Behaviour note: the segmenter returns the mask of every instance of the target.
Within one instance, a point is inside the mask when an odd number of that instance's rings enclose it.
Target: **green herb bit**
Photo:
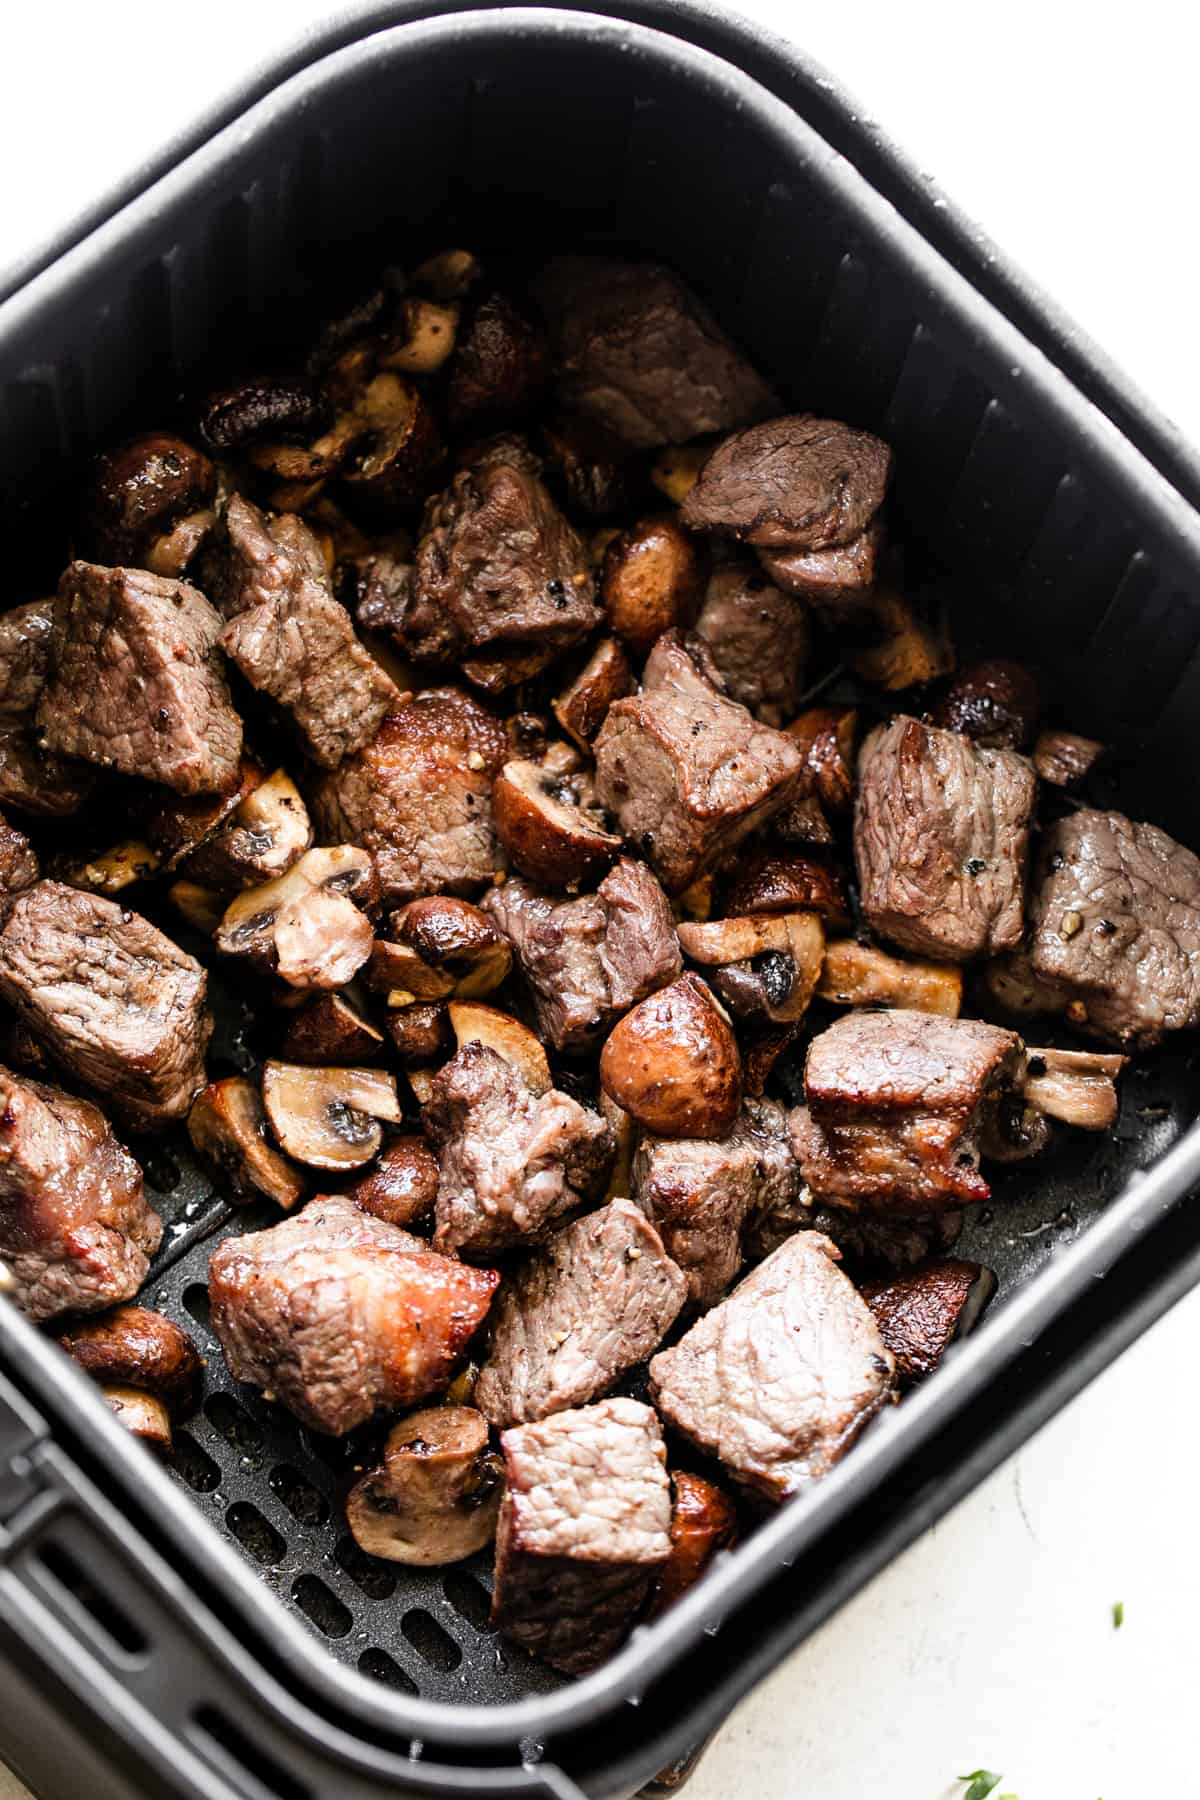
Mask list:
[[[985,1800],[1000,1783],[1003,1775],[983,1769],[978,1769],[968,1774],[957,1776],[958,1781],[969,1784],[962,1800]]]
[[[1124,1622],[1124,1616],[1125,1610],[1123,1601],[1117,1601],[1112,1608],[1112,1620],[1114,1629],[1120,1629]]]

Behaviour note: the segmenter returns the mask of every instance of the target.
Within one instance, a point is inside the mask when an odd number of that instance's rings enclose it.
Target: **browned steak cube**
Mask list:
[[[500,1276],[432,1254],[427,1242],[359,1210],[348,1196],[316,1197],[298,1214],[269,1229],[224,1240],[211,1259],[209,1277],[213,1324],[234,1377],[268,1389],[310,1428],[339,1436],[367,1420],[379,1407],[405,1407],[444,1389],[453,1367],[484,1318]]]
[[[1020,941],[1030,821],[1036,797],[1036,778],[1027,760],[1011,750],[981,748],[965,735],[928,726],[910,717],[899,717],[871,732],[860,750],[854,826],[854,846],[864,911],[873,928],[893,943],[931,958],[959,961],[1014,947]]]
[[[850,1012],[810,1042],[803,1079],[807,1106],[792,1113],[792,1132],[804,1179],[814,1195],[833,1204],[898,1213],[926,1213],[988,1198],[990,1190],[979,1170],[980,1141],[998,1104],[1023,1073],[1023,1047],[1016,1033],[976,1020],[899,1010]]]
[[[628,1398],[614,1398],[505,1431],[500,1439],[506,1465],[506,1483],[497,1532],[492,1624],[510,1639],[566,1673],[578,1674],[596,1666],[616,1650],[645,1606],[656,1577],[670,1554],[671,1496],[660,1424],[651,1408]]]
[[[742,1231],[748,1220],[760,1212],[775,1215],[795,1204],[802,1184],[783,1109],[771,1100],[746,1100],[732,1134],[726,1140],[664,1139],[645,1134],[633,1158],[633,1195],[659,1229],[668,1252],[687,1276],[690,1302],[702,1308],[712,1305],[725,1292],[743,1264]]]
[[[596,894],[567,900],[541,892],[522,879],[510,879],[484,897],[482,907],[513,945],[519,967],[532,992],[542,1032],[557,1049],[592,1044],[638,1001],[677,978],[683,965],[670,906],[658,881],[644,864],[622,857],[600,884]]]
[[[795,715],[802,690],[810,636],[807,613],[795,599],[771,583],[756,565],[738,560],[718,567],[710,578],[695,629],[708,645],[730,698],[747,707],[764,723],[779,727]]]
[[[870,525],[883,502],[892,468],[892,451],[881,439],[837,421],[802,414],[777,417],[730,436],[713,452],[684,501],[680,515],[689,527],[732,537],[771,552],[819,551],[853,543]]]
[[[614,1156],[614,1135],[604,1119],[558,1089],[536,1095],[503,1057],[478,1042],[468,1042],[437,1074],[423,1112],[424,1124],[441,1152],[434,1241],[439,1249],[476,1258],[538,1237],[565,1214],[576,1210],[600,1189]]]
[[[1165,1032],[1200,1024],[1200,859],[1154,825],[1132,821],[1120,813],[1083,809],[1066,815],[1047,831],[1040,846],[1029,911],[1029,962],[1036,979],[1054,987],[1073,1022],[1099,1036],[1134,1048],[1156,1044]]]
[[[111,569],[76,561],[63,573],[56,605],[50,671],[35,712],[42,744],[51,751],[161,783],[183,794],[223,791],[235,785],[242,746],[242,723],[233,709],[217,642],[222,628],[219,615],[199,591],[185,583],[132,568]]]
[[[206,976],[203,967],[145,919],[107,899],[51,881],[43,881],[17,899],[0,934],[0,993],[57,1061],[77,1079],[108,1098],[133,1123],[144,1129],[184,1116],[205,1082],[204,1057],[213,1022],[206,1006]]]
[[[27,837],[0,814],[0,922],[6,916],[14,899],[36,883],[40,873],[38,858]]]
[[[599,1398],[628,1370],[655,1351],[684,1303],[688,1284],[644,1214],[627,1200],[617,1199],[556,1232],[504,1281],[493,1313],[490,1348],[476,1385],[475,1403],[494,1427],[522,1424]]]
[[[0,615],[0,803],[22,812],[53,817],[73,814],[95,785],[95,772],[88,764],[56,756],[41,746],[34,718],[48,672],[56,602],[49,599],[29,603]]]
[[[771,1500],[781,1500],[828,1472],[891,1395],[893,1364],[870,1310],[837,1266],[839,1252],[826,1236],[800,1231],[757,1267],[722,1303],[704,1315],[676,1346],[657,1355],[650,1364],[651,1390],[662,1417],[701,1450],[719,1459],[737,1482]]]
[[[357,639],[346,610],[333,598],[323,557],[314,536],[297,516],[286,513],[268,523],[258,508],[236,495],[225,512],[226,543],[212,564],[214,592],[228,621],[221,638],[222,647],[252,686],[264,692],[290,715],[307,753],[323,768],[332,769],[369,742],[399,697],[397,688]]]
[[[372,740],[334,772],[319,778],[309,797],[325,843],[353,843],[372,852],[386,904],[437,893],[471,896],[492,879],[498,857],[491,796],[493,779],[509,755],[504,727],[489,711],[460,689],[444,688],[419,692],[387,717]]]
[[[727,431],[764,417],[777,405],[776,396],[722,332],[707,311],[674,273],[660,264],[591,256],[566,256],[553,260],[542,273],[538,294],[552,332],[557,392],[564,403],[605,424],[627,443],[641,447],[681,442],[712,432]]]
[[[99,1108],[52,1087],[0,1069],[0,1253],[15,1281],[15,1303],[34,1321],[69,1312],[92,1312],[132,1297],[142,1284],[162,1233],[161,1220],[145,1201],[140,1167],[115,1138]]]
[[[679,892],[729,849],[788,803],[802,771],[802,757],[790,737],[758,722],[746,708],[726,698],[703,673],[678,632],[661,637],[647,665],[642,693],[611,705],[596,742],[596,798],[615,816],[625,837],[642,851],[669,893]]]
[[[962,1210],[948,1209],[927,1215],[874,1213],[863,1210],[853,1211],[817,1200],[802,1182],[793,1194],[754,1208],[743,1232],[742,1247],[748,1262],[762,1261],[798,1230],[815,1230],[830,1238],[854,1270],[906,1270],[953,1248],[961,1232],[964,1218]]]

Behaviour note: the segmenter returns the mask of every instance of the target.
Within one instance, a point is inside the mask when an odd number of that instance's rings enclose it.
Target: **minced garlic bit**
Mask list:
[[[1082,915],[1078,911],[1070,910],[1063,913],[1058,934],[1064,939],[1070,940],[1082,929],[1083,923]]]
[[[473,750],[467,756],[467,766],[473,771],[477,772],[481,770],[485,767],[485,759],[480,752]]]

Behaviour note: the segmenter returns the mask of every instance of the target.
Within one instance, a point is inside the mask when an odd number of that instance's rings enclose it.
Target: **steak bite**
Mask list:
[[[767,725],[780,726],[794,715],[800,699],[810,636],[806,611],[791,596],[769,582],[756,566],[739,561],[723,564],[711,575],[695,630],[707,642],[730,698],[745,706]]]
[[[580,1674],[596,1666],[616,1650],[643,1609],[670,1552],[671,1495],[661,1430],[652,1408],[620,1396],[509,1430],[500,1437],[507,1471],[498,1527],[491,1624],[514,1642],[567,1674]]]
[[[641,849],[669,893],[679,893],[727,851],[789,802],[802,770],[801,754],[784,734],[757,722],[746,708],[726,698],[707,677],[678,633],[661,637],[647,665],[642,693],[612,704],[596,741],[596,792],[598,801],[614,815],[626,839]]]
[[[659,1235],[638,1208],[625,1199],[617,1199],[557,1232],[504,1282],[493,1313],[490,1348],[476,1385],[475,1404],[498,1429],[523,1423],[598,1399],[628,1370],[655,1351],[685,1301],[686,1279],[665,1251]]]
[[[650,1364],[651,1391],[662,1417],[701,1450],[719,1459],[737,1482],[770,1500],[782,1500],[830,1470],[892,1393],[893,1364],[871,1312],[837,1264],[840,1252],[822,1233],[798,1232],[754,1270],[725,1301],[703,1316],[674,1348],[659,1353]]]
[[[707,311],[675,274],[660,264],[572,254],[552,260],[543,271],[537,292],[549,325],[555,356],[555,385],[563,403],[605,424],[627,443],[642,448],[681,442],[704,434],[731,430],[767,416],[777,404],[776,396],[721,331]]]
[[[31,602],[0,615],[0,803],[22,812],[53,817],[68,816],[76,811],[95,785],[95,771],[86,764],[58,757],[43,748],[33,719],[48,675],[56,602],[50,599]]]
[[[688,527],[734,538],[776,555],[825,550],[853,544],[868,528],[883,503],[892,468],[892,451],[880,438],[837,421],[801,414],[774,418],[726,438],[712,454],[682,505],[682,519]]]
[[[441,1155],[434,1242],[440,1250],[474,1258],[533,1239],[600,1191],[614,1154],[613,1133],[602,1117],[555,1088],[536,1095],[515,1069],[494,1050],[479,1042],[467,1042],[434,1078],[422,1118]]]
[[[1072,1022],[1092,1034],[1134,1048],[1155,1045],[1166,1032],[1200,1024],[1200,859],[1153,824],[1135,822],[1120,813],[1082,809],[1064,816],[1046,832],[1040,844],[1029,909],[1028,961],[1037,982],[1051,985]]]
[[[901,716],[873,730],[861,748],[854,825],[854,846],[864,914],[876,932],[902,947],[937,960],[960,961],[1012,948],[1020,941],[1030,821],[1036,798],[1037,780],[1027,760],[1010,750],[980,748],[970,738]]]
[[[645,1133],[633,1157],[632,1195],[658,1229],[666,1250],[687,1276],[689,1302],[702,1309],[713,1305],[727,1289],[743,1263],[742,1229],[753,1216],[786,1214],[798,1204],[802,1184],[783,1109],[773,1100],[746,1100],[730,1135],[722,1140],[658,1138]]]
[[[140,1288],[162,1234],[161,1220],[145,1201],[140,1167],[114,1137],[100,1109],[55,1088],[0,1068],[0,1253],[14,1280],[16,1305],[35,1322],[68,1312],[93,1312],[132,1297]]]
[[[78,561],[69,565],[60,582],[50,654],[50,671],[35,712],[42,744],[51,751],[161,783],[183,794],[223,791],[237,785],[242,742],[242,723],[233,709],[217,645],[221,629],[220,616],[199,591],[185,583],[132,568],[109,568]]]
[[[287,513],[270,521],[251,503],[235,494],[225,514],[225,542],[204,571],[228,621],[221,638],[222,648],[253,687],[263,691],[290,716],[309,756],[324,769],[332,769],[368,744],[399,697],[396,687],[357,639],[348,615],[331,593],[325,562],[316,539],[299,518]]]
[[[524,880],[510,879],[484,897],[482,908],[511,942],[519,967],[533,995],[539,1028],[557,1050],[585,1046],[600,1038],[631,1007],[681,974],[682,962],[670,907],[656,878],[644,864],[622,857],[593,894],[569,900],[542,893]]]
[[[13,900],[37,882],[40,873],[37,855],[27,837],[0,814],[0,922],[6,916]]]
[[[186,1115],[194,1098],[205,1084],[204,1055],[214,1023],[206,1005],[205,970],[146,919],[105,898],[50,881],[42,881],[17,899],[0,934],[0,995],[17,1009],[24,1023],[73,1077],[105,1096],[134,1124],[145,1130]]]
[[[355,844],[372,852],[386,905],[437,893],[471,896],[492,879],[498,857],[493,817],[492,782],[509,755],[503,725],[475,699],[459,689],[447,687],[418,692],[385,719],[373,739],[335,771],[319,777],[308,798],[325,842]]]
[[[310,1428],[339,1436],[366,1421],[379,1408],[409,1406],[445,1387],[452,1369],[485,1316],[499,1275],[433,1255],[425,1241],[359,1210],[347,1196],[314,1198],[300,1213],[267,1230],[224,1240],[211,1258],[209,1280],[213,1324],[234,1378],[266,1388]]]
[[[804,1069],[805,1108],[796,1108],[791,1117],[793,1139],[804,1179],[815,1196],[832,1204],[898,1213],[924,1213],[986,1199],[991,1191],[978,1169],[981,1142],[1024,1073],[1024,1052],[1017,1034],[980,1021],[903,1010],[850,1012],[810,1042]]]

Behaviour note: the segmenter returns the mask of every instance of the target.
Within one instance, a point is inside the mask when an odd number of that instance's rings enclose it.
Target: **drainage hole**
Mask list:
[[[461,1570],[453,1570],[444,1577],[442,1585],[446,1599],[455,1612],[478,1632],[488,1631],[491,1602],[487,1591],[475,1577]]]
[[[428,1665],[441,1673],[449,1673],[458,1668],[462,1660],[462,1652],[459,1646],[426,1610],[418,1608],[405,1613],[401,1628],[405,1637]]]
[[[346,1536],[339,1540],[335,1552],[336,1560],[350,1578],[366,1596],[374,1600],[386,1600],[392,1596],[397,1586],[397,1577],[386,1564],[364,1552],[351,1536]]]
[[[262,1434],[258,1424],[238,1401],[228,1394],[219,1392],[210,1396],[204,1403],[204,1414],[214,1428],[230,1445],[248,1455],[262,1450]]]
[[[332,1638],[345,1637],[350,1632],[353,1622],[351,1614],[338,1598],[314,1575],[307,1573],[298,1578],[292,1589],[292,1598],[298,1607],[323,1635]]]
[[[225,1516],[228,1529],[241,1546],[259,1562],[265,1565],[279,1564],[286,1552],[286,1542],[251,1502],[239,1501],[229,1507]]]
[[[288,1464],[279,1464],[271,1471],[268,1479],[270,1487],[291,1515],[301,1524],[318,1527],[328,1519],[330,1508],[326,1499],[299,1470]]]
[[[334,1437],[305,1428],[302,1434],[303,1440],[311,1453],[336,1474],[341,1474],[352,1457],[359,1454],[359,1446],[346,1438]]]
[[[358,1658],[358,1668],[365,1675],[395,1690],[412,1695],[419,1695],[418,1683],[382,1648],[368,1648]]]
[[[169,1465],[193,1491],[201,1493],[213,1492],[220,1483],[220,1470],[216,1463],[188,1432],[176,1429],[173,1435],[173,1444]]]
[[[194,1321],[207,1331],[212,1332],[210,1299],[208,1287],[202,1283],[193,1283],[186,1288],[182,1296],[182,1300],[184,1307]]]

